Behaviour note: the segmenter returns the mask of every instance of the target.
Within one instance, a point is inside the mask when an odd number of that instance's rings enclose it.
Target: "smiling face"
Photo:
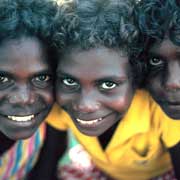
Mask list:
[[[56,90],[57,102],[69,113],[77,128],[83,133],[87,135],[94,136],[98,136],[102,134],[111,127],[124,116],[128,109],[132,100],[134,93],[132,86],[132,81],[129,64],[128,57],[124,55],[117,50],[110,49],[103,47],[99,47],[99,48],[87,50],[83,50],[73,49],[65,54],[60,60],[58,65],[57,74]]]
[[[49,66],[47,62],[46,48],[35,38],[21,38],[13,40],[6,40],[0,44],[0,131],[7,136],[12,139],[21,139],[29,137],[35,132],[41,123],[47,115],[52,105],[54,98],[53,99],[52,78],[52,71]]]
[[[149,90],[153,97],[161,107],[165,113],[169,116],[174,119],[180,119],[180,46],[177,46],[172,43],[169,39],[164,39],[164,41],[159,45],[154,46],[150,51],[149,60],[149,66],[150,70],[147,85],[148,90]]]

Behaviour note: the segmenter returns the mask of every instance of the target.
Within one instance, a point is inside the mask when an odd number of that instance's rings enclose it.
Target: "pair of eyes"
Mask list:
[[[44,75],[40,75],[33,77],[31,81],[32,81],[32,83],[36,85],[36,84],[39,85],[49,82],[51,78],[50,75],[42,74]],[[14,81],[13,80],[13,79],[9,77],[4,75],[0,75],[0,84],[3,85],[8,84]]]
[[[108,90],[106,91],[110,90],[115,89],[119,84],[115,82],[111,81],[102,81],[104,82],[99,82],[98,84],[98,88],[102,90]],[[75,80],[69,77],[65,77],[67,78],[63,78],[61,81],[63,84],[64,85],[67,87],[77,89],[81,88],[80,87],[79,81],[78,83],[76,80]]]

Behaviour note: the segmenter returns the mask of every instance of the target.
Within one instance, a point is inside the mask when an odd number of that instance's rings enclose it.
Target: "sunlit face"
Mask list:
[[[54,98],[53,99],[52,71],[50,67],[47,62],[46,48],[42,45],[40,41],[34,38],[25,38],[27,37],[13,40],[6,40],[0,44],[0,131],[7,136],[12,139],[20,139],[29,137],[36,131],[40,124],[46,117],[52,105]]]
[[[153,97],[161,107],[165,113],[169,116],[174,119],[180,119],[180,46],[177,46],[174,44],[168,39],[164,39],[162,43],[155,46],[150,50],[149,61],[148,59],[149,71],[150,69],[147,85],[148,90],[149,90]]]
[[[75,124],[79,131],[87,135],[94,136],[98,136],[102,134],[112,126],[124,116],[128,109],[132,100],[134,93],[132,86],[132,79],[130,70],[130,66],[128,61],[128,57],[118,50],[110,49],[103,47],[87,50],[72,49],[68,52],[60,59],[57,70],[57,74],[56,91],[57,101],[70,115]]]

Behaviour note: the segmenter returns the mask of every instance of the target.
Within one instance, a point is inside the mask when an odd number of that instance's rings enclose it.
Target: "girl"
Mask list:
[[[165,113],[170,117],[174,119],[174,124],[179,124],[176,120],[180,119],[180,68],[179,64],[180,60],[180,11],[180,3],[176,0],[168,0],[164,1],[158,0],[145,0],[139,4],[137,13],[139,26],[147,43],[145,47],[145,56],[144,60],[147,65],[147,75],[145,80],[146,88],[151,94],[154,99],[160,106]],[[178,167],[180,163],[180,143],[176,142],[175,146],[170,149],[172,157],[173,163],[177,164],[175,170],[178,177],[180,177],[180,173]],[[175,135],[175,132],[172,133]]]
[[[54,101],[53,86],[53,70],[55,67],[55,60],[52,55],[52,42],[51,38],[52,24],[57,12],[57,7],[54,2],[43,0],[2,0],[0,3],[0,83],[0,137],[1,144],[0,149],[0,180],[15,179],[23,179],[30,171],[36,162],[46,136],[46,126],[43,122],[48,114]],[[48,135],[51,134],[52,129],[48,127],[47,131]],[[51,168],[49,168],[49,175],[51,175]]]
[[[59,59],[57,69],[56,94],[57,102],[70,116],[56,105],[54,107],[48,118],[49,123],[53,126],[62,130],[70,129],[76,138],[89,155],[91,159],[92,164],[100,169],[113,179],[126,180],[145,180],[154,178],[160,176],[165,177],[172,168],[171,161],[167,149],[175,145],[180,140],[180,123],[175,123],[165,115],[155,103],[147,92],[142,90],[137,90],[138,84],[142,77],[137,57],[140,50],[136,48],[138,42],[140,37],[137,29],[134,24],[133,13],[134,0],[123,1],[119,0],[75,0],[64,2],[61,6],[64,11],[64,17],[57,21],[57,33],[55,33],[55,38],[57,46],[62,50],[59,54]],[[73,159],[70,152],[69,156],[73,163],[77,160],[81,161],[81,155],[77,158]],[[60,41],[64,38],[64,44]],[[63,49],[60,48],[64,45]]]

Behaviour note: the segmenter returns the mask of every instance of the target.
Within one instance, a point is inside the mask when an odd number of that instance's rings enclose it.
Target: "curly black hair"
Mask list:
[[[148,42],[152,45],[157,42],[161,42],[165,37],[166,36],[176,45],[180,46],[180,1],[178,0],[142,0],[137,7],[137,21],[139,25],[140,30],[147,41]]]
[[[34,37],[40,40],[44,44],[48,51],[53,51],[53,42],[52,38],[53,30],[53,23],[58,11],[58,6],[54,1],[48,0],[1,0],[0,3],[0,45],[3,41],[11,39],[17,39],[23,37]],[[55,61],[54,63],[52,62],[55,67]]]
[[[138,29],[134,23],[134,9],[135,1],[133,0],[75,0],[64,0],[62,4],[60,5],[61,11],[55,25],[57,31],[54,35],[54,41],[56,45],[62,52],[69,48],[74,47],[86,50],[91,48],[95,48],[101,46],[109,48],[116,48],[126,53],[129,57],[133,56],[133,58],[129,58],[133,65],[136,64],[136,66],[133,66],[135,79],[140,79],[137,76],[138,72],[140,72],[140,66],[137,66],[135,55],[139,53],[140,49],[136,48],[136,44],[139,38],[139,34]]]
[[[84,49],[88,49],[93,47],[100,46],[100,45],[112,48],[121,47],[129,47],[134,41],[138,36],[138,32],[133,22],[133,10],[134,0],[122,1],[124,0],[64,0],[60,8],[64,10],[60,17],[64,16],[58,20],[56,25],[58,30],[60,31],[56,33],[55,37],[57,45],[58,45],[62,37],[66,38],[65,39],[65,46],[79,46]]]

